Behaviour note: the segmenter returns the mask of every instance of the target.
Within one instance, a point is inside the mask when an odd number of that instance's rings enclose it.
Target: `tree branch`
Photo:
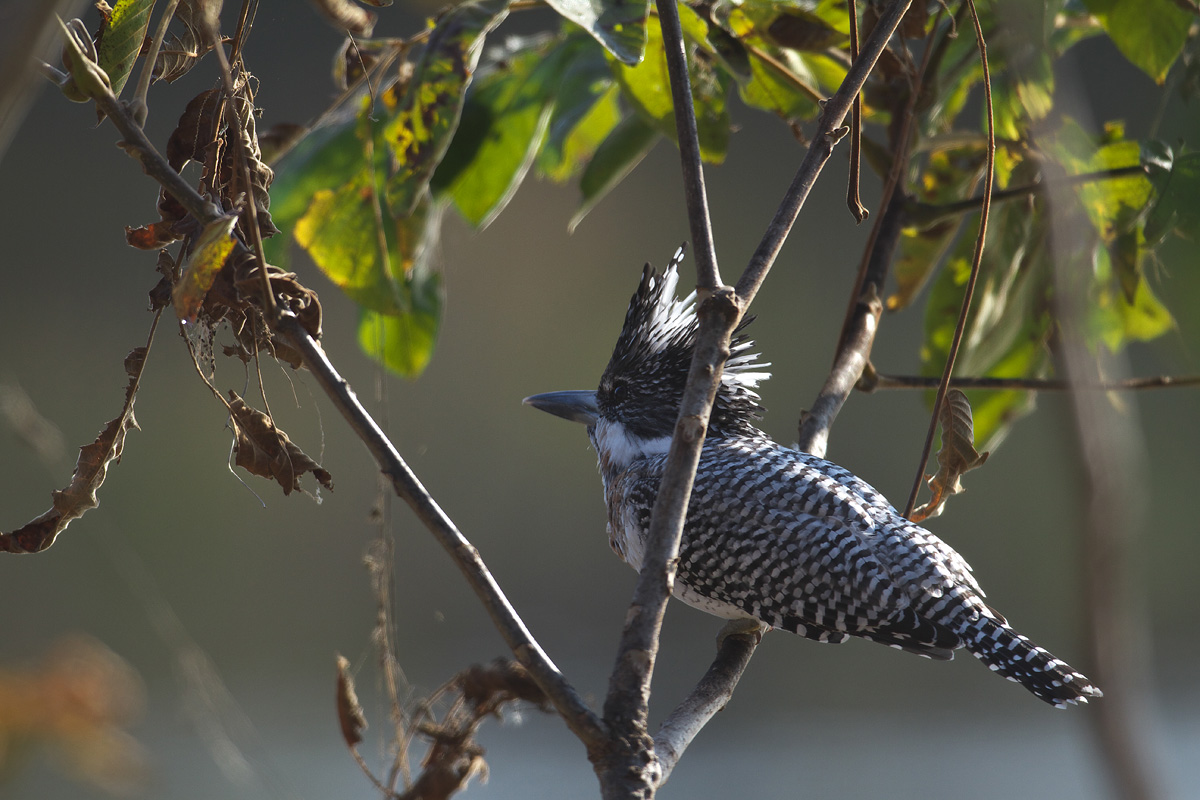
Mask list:
[[[1200,386],[1200,375],[1181,376],[1157,376],[1106,381],[1102,380],[1077,382],[1067,379],[1008,378],[1004,377],[951,377],[950,387],[962,389],[1052,391],[1133,391]],[[939,386],[940,378],[919,376],[872,373],[863,375],[856,388],[867,393],[877,390],[908,389],[928,390]]]
[[[979,210],[985,201],[982,195],[950,203],[932,204],[910,199],[906,208],[906,220],[910,224],[925,228],[951,218]],[[1056,186],[1070,186],[1146,174],[1146,168],[1140,164],[1072,175],[1056,180]],[[1044,192],[1051,188],[1045,181],[992,192],[991,202],[1000,202]]]
[[[836,94],[827,103],[818,125],[819,136],[810,148],[761,245],[742,276],[736,292],[721,286],[714,264],[711,275],[700,274],[697,343],[664,474],[652,514],[646,554],[623,634],[605,705],[604,719],[611,729],[618,753],[596,765],[604,797],[651,796],[663,777],[652,748],[645,752],[649,689],[665,605],[672,588],[682,528],[712,404],[729,351],[730,336],[761,285],[819,173],[845,131],[840,126],[911,0],[892,0]],[[696,137],[682,34],[673,0],[659,0],[659,14],[675,106],[678,131],[688,193],[689,221],[694,231],[707,229],[707,208],[703,196],[694,194],[699,170],[698,143],[684,142]],[[687,744],[711,714],[683,725],[686,711],[678,711],[677,729],[695,729],[688,737],[673,740]],[[723,692],[731,692],[742,669],[716,672],[725,679]],[[671,758],[677,760],[681,750],[670,749]],[[701,219],[692,213],[699,206]]]
[[[673,99],[690,228],[696,250],[699,299],[697,344],[663,475],[652,512],[644,558],[619,644],[604,706],[604,722],[612,732],[612,749],[596,765],[603,798],[651,796],[663,778],[647,728],[650,688],[665,609],[673,587],[684,520],[715,394],[729,350],[730,336],[743,314],[731,288],[722,286],[715,256],[682,31],[675,0],[659,0],[657,5]]]
[[[1133,577],[1138,551],[1134,540],[1144,521],[1146,465],[1135,413],[1117,413],[1109,402],[1093,393],[1076,391],[1069,394],[1080,453],[1079,468],[1086,489],[1078,527],[1083,598],[1084,632],[1092,666],[1088,671],[1106,695],[1090,717],[1115,796],[1127,800],[1151,800],[1162,796],[1161,772],[1149,746],[1151,695],[1146,655],[1149,651],[1143,597]],[[1084,385],[1099,382],[1099,354],[1091,351],[1085,336],[1089,311],[1078,278],[1090,262],[1091,224],[1073,193],[1061,190],[1048,194],[1051,262],[1054,266],[1056,317],[1061,320],[1061,374]]]
[[[912,0],[892,0],[884,10],[875,27],[865,41],[859,58],[854,62],[838,90],[825,104],[817,126],[817,132],[790,186],[736,287],[738,299],[743,308],[749,306],[774,262],[815,182],[837,143],[847,131],[842,126],[853,102],[909,6]]]
[[[383,472],[391,481],[396,494],[406,501],[416,515],[446,550],[484,606],[496,627],[516,657],[546,694],[572,730],[589,749],[603,744],[608,738],[607,728],[586,705],[529,632],[490,573],[475,547],[465,538],[420,482],[360,402],[348,382],[339,375],[321,348],[292,314],[284,312],[277,328],[304,356],[305,364],[358,437],[368,448]]]
[[[943,11],[939,11],[926,43],[923,60],[913,79],[892,143],[893,161],[886,178],[881,200],[884,210],[873,226],[865,246],[849,307],[844,320],[833,365],[812,408],[802,414],[798,428],[798,448],[819,457],[825,457],[830,431],[834,420],[869,364],[869,357],[883,309],[877,295],[885,283],[904,224],[907,197],[899,189],[910,158],[910,136],[917,101],[923,90],[934,50],[933,37],[939,26]]]
[[[682,754],[711,718],[728,703],[761,638],[761,633],[737,633],[720,638],[717,657],[694,689],[663,723],[654,738],[654,748],[661,771],[660,785],[666,782]]]
[[[397,495],[404,499],[448,553],[484,606],[492,620],[518,660],[527,669],[571,729],[590,750],[604,746],[608,739],[607,727],[584,702],[533,637],[494,580],[478,552],[431,497],[366,410],[362,407],[350,385],[339,375],[322,350],[294,316],[287,312],[281,314],[277,328],[303,356],[307,367],[390,480]],[[222,214],[216,205],[206,200],[171,167],[135,123],[128,110],[105,85],[95,81],[87,86],[92,97],[124,136],[123,149],[141,163],[145,172],[161,184],[185,209],[205,225]],[[235,248],[244,254],[251,251],[240,241]]]

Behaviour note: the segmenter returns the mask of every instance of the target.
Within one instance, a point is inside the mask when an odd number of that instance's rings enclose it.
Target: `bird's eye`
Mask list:
[[[628,391],[626,383],[621,381],[614,382],[611,392],[611,395],[614,402],[619,403],[625,401],[628,395]]]

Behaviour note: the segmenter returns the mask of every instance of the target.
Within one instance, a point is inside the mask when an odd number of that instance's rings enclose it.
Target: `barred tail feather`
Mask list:
[[[1101,697],[1103,693],[1082,674],[1000,621],[985,615],[979,615],[962,633],[965,647],[990,669],[1011,680],[1019,683],[1040,699],[1057,707],[1064,708],[1069,704],[1086,703],[1089,698]]]

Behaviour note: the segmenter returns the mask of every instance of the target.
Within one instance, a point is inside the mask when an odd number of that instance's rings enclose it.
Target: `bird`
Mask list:
[[[756,426],[764,412],[757,389],[770,375],[743,331],[753,318],[745,318],[735,330],[709,420],[683,528],[673,595],[693,608],[750,626],[788,631],[817,642],[840,643],[859,637],[937,660],[949,660],[962,647],[1001,676],[1018,683],[1045,702],[1060,708],[1103,696],[1084,675],[1013,629],[1002,615],[988,605],[967,561],[936,535],[901,516],[879,491],[837,464],[776,442]],[[587,426],[603,482],[609,540],[614,552],[637,571],[641,569],[651,517],[698,334],[695,293],[678,300],[676,292],[685,247],[680,247],[661,275],[646,264],[611,357],[596,389],[552,392],[525,397],[526,405]]]

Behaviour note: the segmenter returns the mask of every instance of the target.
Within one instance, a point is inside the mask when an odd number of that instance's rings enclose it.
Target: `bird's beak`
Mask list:
[[[590,426],[596,423],[598,415],[595,392],[586,390],[572,390],[539,394],[525,398],[522,403],[566,419]]]

